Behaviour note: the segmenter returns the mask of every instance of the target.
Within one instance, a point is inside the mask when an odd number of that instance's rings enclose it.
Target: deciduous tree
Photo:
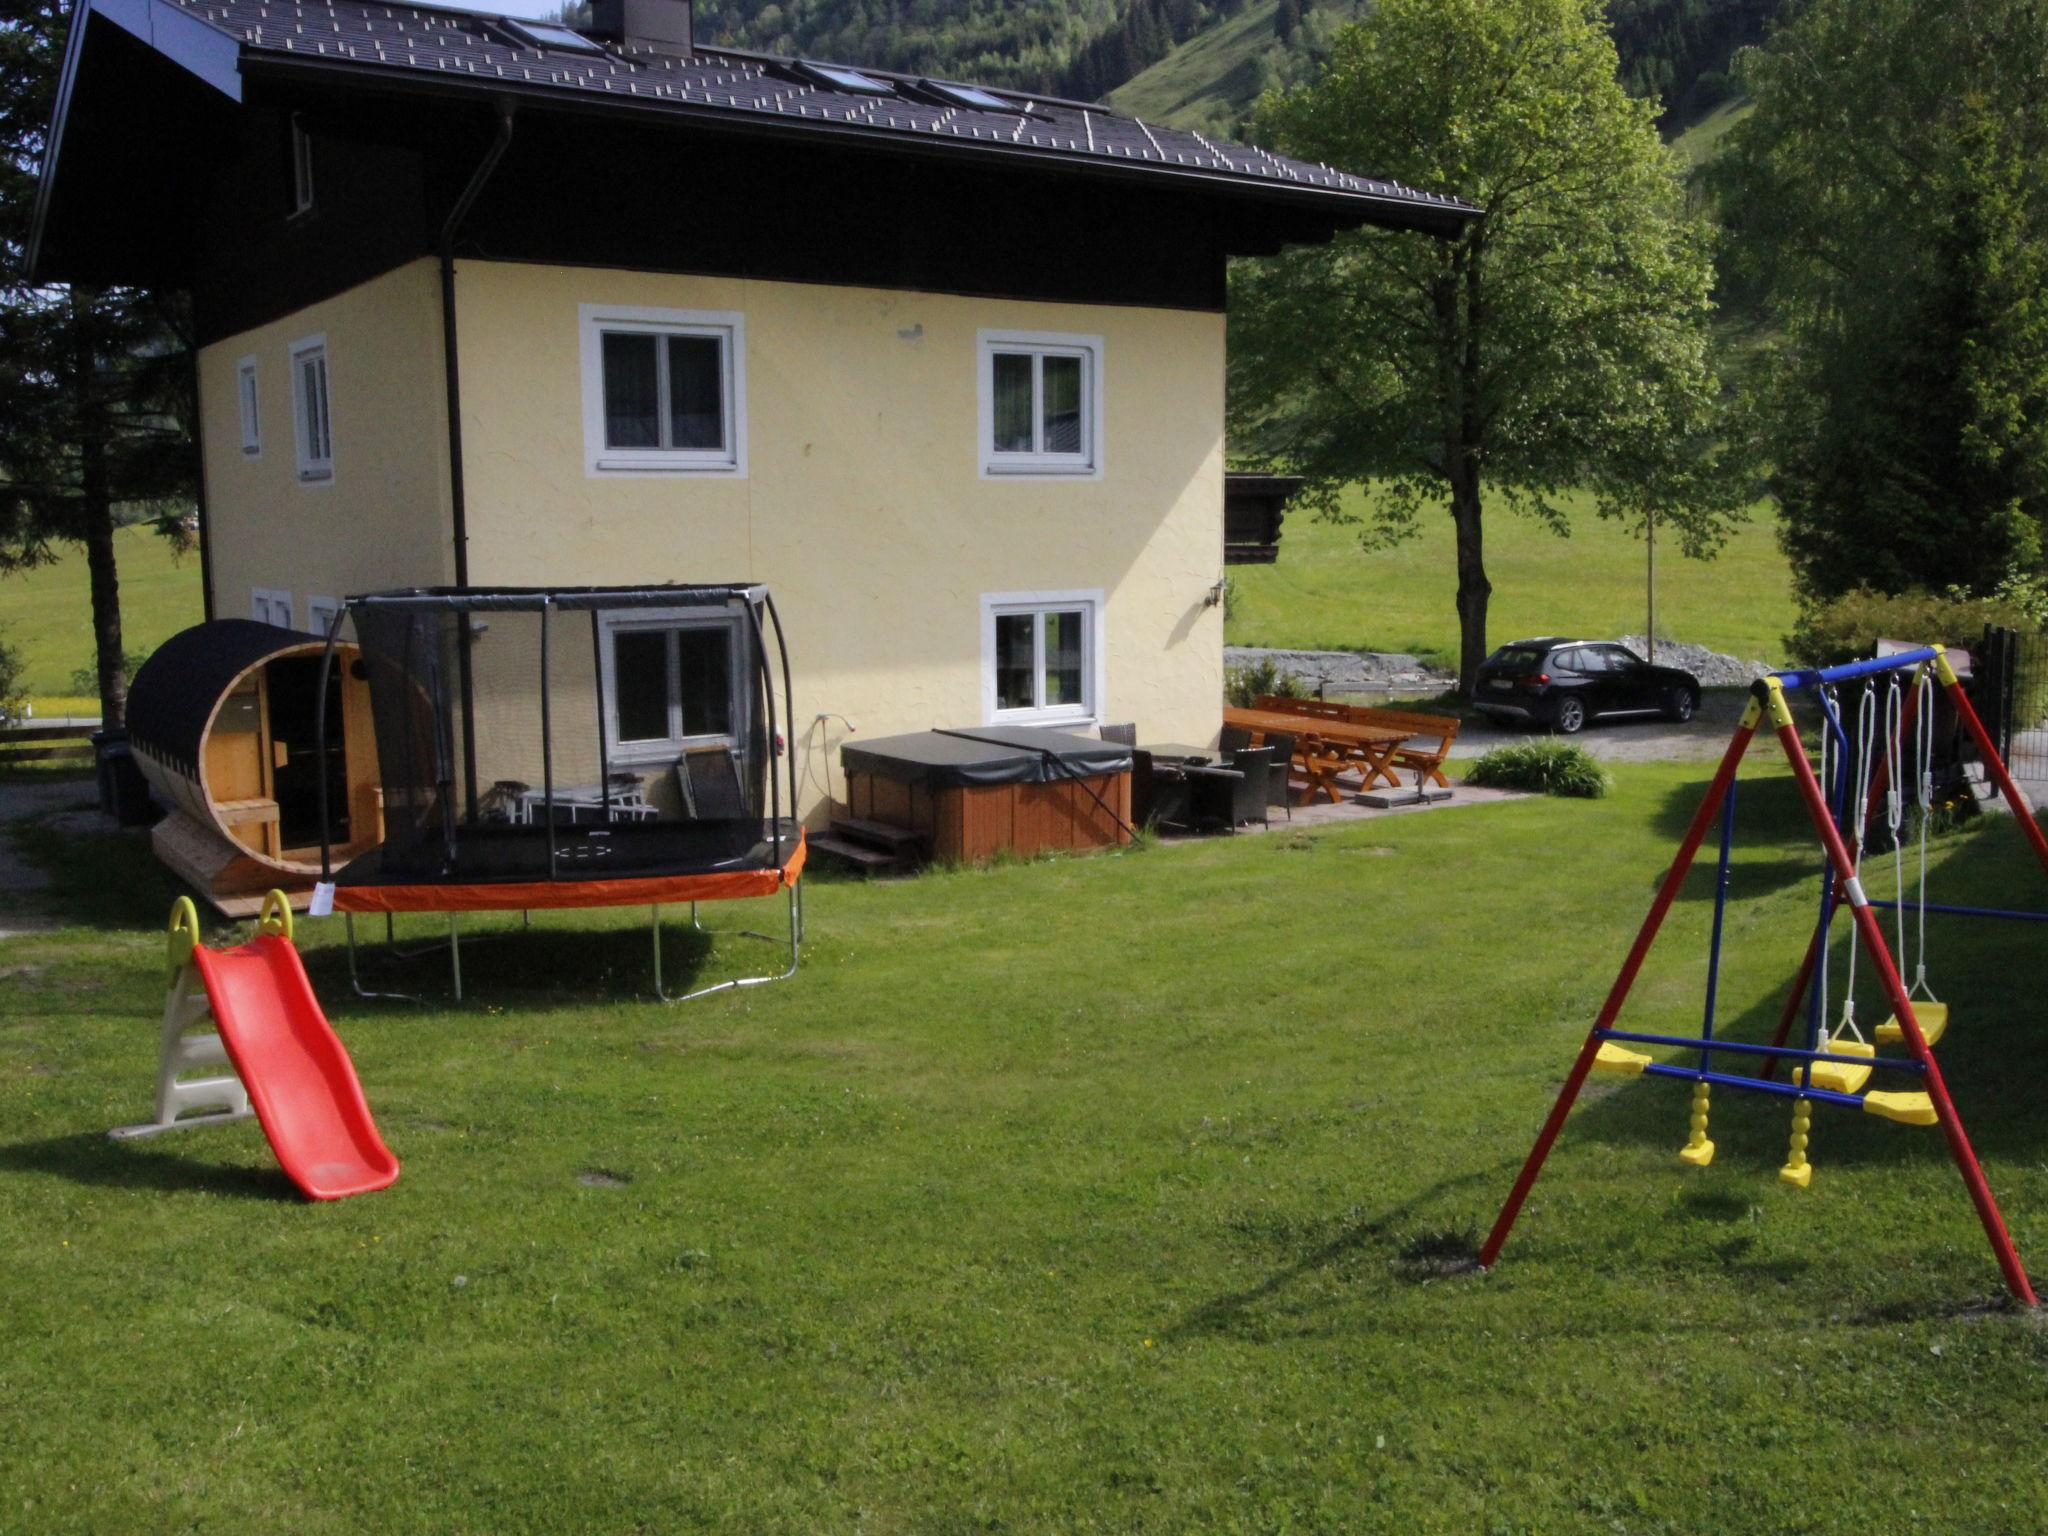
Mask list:
[[[1314,85],[1262,101],[1254,126],[1258,141],[1297,156],[1462,196],[1483,211],[1455,240],[1368,229],[1237,268],[1232,280],[1230,385],[1236,451],[1304,473],[1317,511],[1338,518],[1345,486],[1377,481],[1362,530],[1369,545],[1411,535],[1426,504],[1446,504],[1456,532],[1461,686],[1468,690],[1488,648],[1484,516],[1490,494],[1566,533],[1561,491],[1590,489],[1602,514],[1640,521],[1651,514],[1692,553],[1710,552],[1738,514],[1741,487],[1725,469],[1714,425],[1720,396],[1709,358],[1709,239],[1653,126],[1654,105],[1625,94],[1598,0],[1381,0],[1366,19],[1334,36],[1328,66]]]

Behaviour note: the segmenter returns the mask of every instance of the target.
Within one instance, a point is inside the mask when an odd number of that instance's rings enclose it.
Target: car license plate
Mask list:
[[[1512,687],[1512,680],[1504,678],[1489,679],[1489,687],[1500,690],[1506,690]]]

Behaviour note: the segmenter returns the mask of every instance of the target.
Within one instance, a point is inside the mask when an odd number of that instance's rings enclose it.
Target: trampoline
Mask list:
[[[431,588],[349,597],[326,636],[323,670],[333,664],[343,623],[352,624],[375,727],[383,840],[343,860],[323,835],[316,909],[344,914],[351,981],[363,997],[404,995],[366,990],[358,969],[356,915],[382,914],[393,949],[397,913],[446,913],[454,997],[463,996],[460,913],[639,906],[650,908],[654,993],[669,1002],[785,979],[797,970],[806,839],[795,817],[794,761],[783,749],[791,695],[786,645],[771,596],[762,585],[627,588]],[[688,903],[694,928],[700,903],[781,895],[787,911],[784,933],[736,932],[783,948],[781,967],[672,995],[664,988],[661,907]]]

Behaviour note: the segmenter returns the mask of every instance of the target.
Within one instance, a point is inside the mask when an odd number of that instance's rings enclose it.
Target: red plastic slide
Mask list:
[[[280,934],[261,933],[246,944],[216,952],[195,944],[191,954],[207,992],[222,1041],[283,1170],[309,1199],[335,1199],[385,1188],[397,1180],[400,1164],[380,1139],[348,1054],[324,1016],[293,942]]]

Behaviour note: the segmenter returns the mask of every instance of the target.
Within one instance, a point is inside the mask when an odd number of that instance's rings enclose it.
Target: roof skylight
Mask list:
[[[509,18],[500,23],[504,29],[526,45],[541,48],[595,54],[603,53],[601,45],[564,24]]]
[[[860,95],[891,96],[897,93],[892,85],[849,67],[803,60],[799,60],[793,66],[796,71],[814,84],[822,85],[834,90]]]
[[[1019,107],[979,87],[927,78],[918,82],[920,90],[949,105],[980,111],[1019,112]]]

